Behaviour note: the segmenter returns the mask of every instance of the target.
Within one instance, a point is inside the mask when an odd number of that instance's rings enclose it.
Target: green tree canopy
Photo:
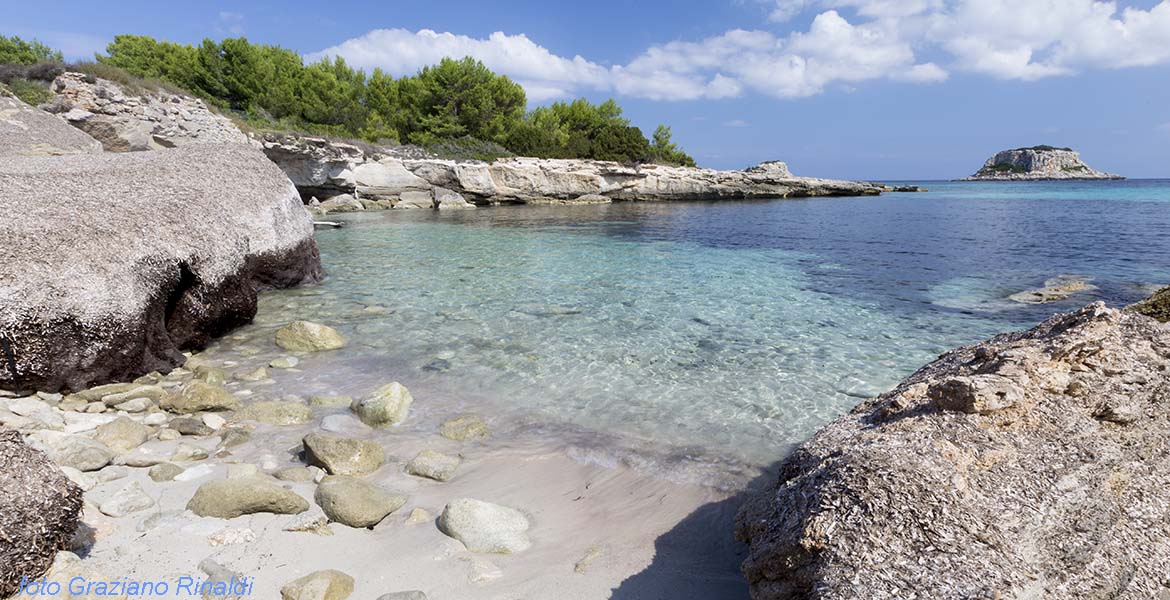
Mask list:
[[[59,62],[63,61],[62,53],[49,47],[34,39],[26,41],[17,36],[7,37],[0,34],[0,64],[18,64],[29,65],[44,61],[52,61]]]

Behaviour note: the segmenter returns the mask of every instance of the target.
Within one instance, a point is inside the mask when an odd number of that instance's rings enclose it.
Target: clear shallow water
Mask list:
[[[1144,297],[1152,284],[1170,282],[1170,181],[1042,184],[927,183],[930,194],[888,194],[878,198],[556,207],[507,207],[455,213],[393,212],[347,216],[347,228],[317,232],[329,278],[322,287],[264,294],[255,334],[293,318],[305,318],[335,325],[352,341],[348,349],[306,361],[292,378],[308,393],[329,391],[359,394],[380,382],[395,378],[415,391],[417,411],[491,406],[491,414],[554,437],[569,429],[615,435],[678,457],[713,457],[762,466],[865,397],[882,392],[944,350],[1033,324],[1053,313],[1099,299],[1118,305]],[[1090,276],[1098,289],[1055,304],[1029,307],[1004,300],[1008,295],[1066,274]]]

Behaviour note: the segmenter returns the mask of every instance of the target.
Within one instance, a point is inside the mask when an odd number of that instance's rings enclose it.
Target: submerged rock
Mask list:
[[[472,552],[509,554],[526,550],[531,544],[526,534],[530,526],[528,519],[524,514],[515,509],[473,499],[462,498],[448,503],[438,520],[439,528],[446,534],[460,541]]]
[[[333,328],[323,325],[307,321],[295,321],[277,330],[275,340],[277,345],[286,350],[301,352],[314,352],[337,349],[344,347],[346,343],[345,339]]]
[[[745,504],[737,519],[737,536],[751,546],[743,567],[756,600],[817,597],[823,600],[867,598],[1038,598],[1069,600],[1092,597],[1157,598],[1163,591],[1170,549],[1166,544],[1166,506],[1170,505],[1170,465],[1166,440],[1170,438],[1170,331],[1149,317],[1095,305],[1054,317],[1029,331],[1004,335],[945,354],[884,395],[863,403],[819,432],[780,463],[779,482]]]
[[[308,406],[295,402],[273,401],[262,401],[247,406],[236,413],[235,419],[240,421],[251,420],[275,426],[291,426],[303,424],[312,420],[313,412]]]
[[[1063,276],[1049,279],[1044,282],[1044,287],[1017,293],[1009,296],[1010,300],[1021,303],[1040,304],[1054,302],[1066,299],[1075,294],[1098,289],[1085,278],[1077,276]]]
[[[257,290],[267,286],[283,287],[320,280],[322,274],[311,222],[292,183],[258,151],[247,146],[226,144],[217,146],[193,145],[159,151],[124,154],[80,154],[46,157],[6,157],[0,164],[0,201],[8,213],[0,222],[0,239],[5,240],[5,257],[0,263],[0,297],[6,298],[0,313],[0,385],[2,389],[55,391],[80,389],[113,380],[129,380],[153,371],[166,371],[187,361],[180,350],[203,347],[211,338],[250,321],[256,312]]]
[[[463,441],[487,437],[490,433],[487,424],[479,415],[461,415],[444,421],[440,426],[440,435],[449,439],[457,441]]]
[[[59,549],[64,547],[76,531],[82,507],[82,491],[42,454],[24,443],[19,432],[0,429],[0,597],[6,598],[17,591],[22,578],[37,579],[50,567]]]
[[[406,387],[397,382],[393,382],[379,388],[365,397],[355,400],[351,406],[351,410],[356,414],[363,423],[372,427],[382,427],[400,424],[407,418],[413,399]]]

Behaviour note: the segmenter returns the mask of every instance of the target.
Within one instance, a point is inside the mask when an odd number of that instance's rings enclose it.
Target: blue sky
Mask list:
[[[56,2],[50,10],[30,3],[8,5],[0,33],[35,37],[61,48],[72,58],[89,57],[117,33],[137,33],[180,42],[244,35],[255,42],[283,45],[313,58],[338,53],[357,65],[406,74],[447,54],[472,54],[525,85],[532,104],[582,96],[595,100],[616,97],[634,122],[648,132],[658,123],[672,124],[676,139],[705,166],[730,169],[772,159],[787,161],[798,175],[869,179],[939,179],[968,175],[998,149],[1044,143],[1077,148],[1091,166],[1134,177],[1170,177],[1170,0],[1103,2],[1089,0],[766,0],[535,2],[316,1],[287,0],[279,2]]]

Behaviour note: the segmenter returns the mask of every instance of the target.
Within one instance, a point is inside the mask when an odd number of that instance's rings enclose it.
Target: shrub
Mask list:
[[[46,84],[25,79],[14,79],[7,84],[12,94],[27,104],[35,106],[52,101],[55,97]]]
[[[27,42],[16,36],[10,37],[0,35],[0,63],[29,65],[44,61],[55,62],[59,63],[63,61],[63,57],[60,51],[55,50],[34,39]]]
[[[480,140],[470,136],[465,136],[461,138],[436,140],[423,146],[424,149],[440,158],[452,160],[475,160],[490,161],[500,158],[513,156],[515,155],[502,145],[493,142]]]

